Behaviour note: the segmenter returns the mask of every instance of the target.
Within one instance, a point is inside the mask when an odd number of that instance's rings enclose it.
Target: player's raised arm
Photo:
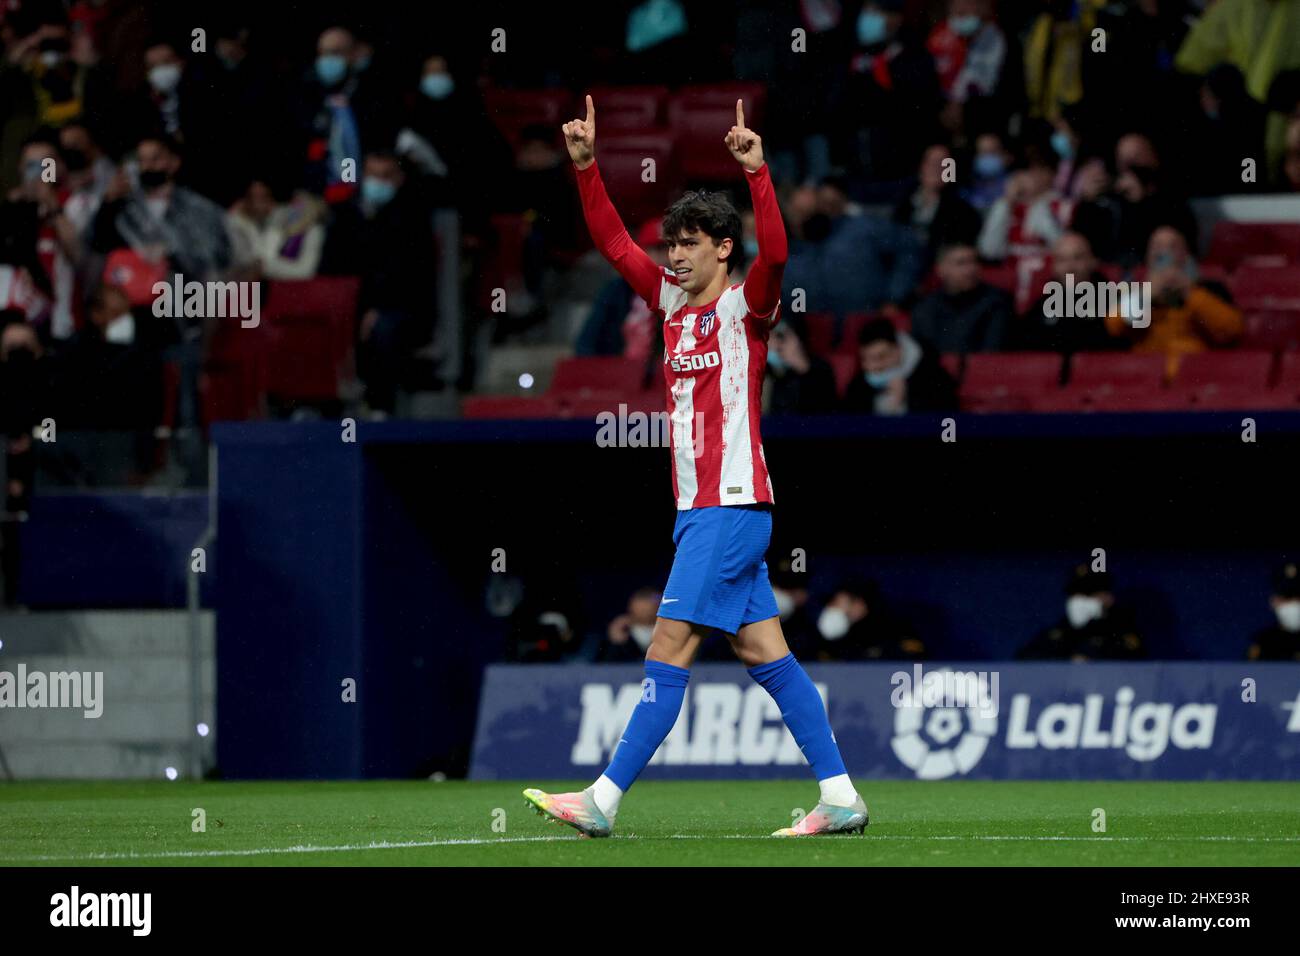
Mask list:
[[[566,123],[562,127],[567,147],[575,168],[585,218],[595,245],[633,289],[653,309],[658,307],[657,299],[662,277],[661,270],[645,252],[634,243],[609,199],[594,159],[595,123],[595,110],[592,96],[586,95],[587,119],[576,119]]]
[[[784,267],[788,257],[788,242],[782,217],[768,169],[763,157],[761,137],[745,125],[742,99],[736,103],[736,123],[724,138],[728,149],[745,170],[754,209],[756,234],[759,252],[745,280],[743,290],[746,302],[754,314],[775,321]]]

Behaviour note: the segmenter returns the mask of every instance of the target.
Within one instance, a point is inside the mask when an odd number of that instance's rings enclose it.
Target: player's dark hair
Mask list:
[[[718,244],[729,237],[733,243],[732,251],[727,260],[727,270],[730,275],[734,264],[739,262],[743,247],[743,230],[740,215],[728,195],[722,192],[688,191],[669,207],[663,218],[662,229],[665,239],[678,237],[684,232],[688,233],[697,231],[709,236]]]

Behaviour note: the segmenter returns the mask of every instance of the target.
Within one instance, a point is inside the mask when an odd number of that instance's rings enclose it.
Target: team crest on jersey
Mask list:
[[[715,309],[711,309],[700,315],[697,338],[702,338],[708,335],[712,329],[716,321],[717,314]]]

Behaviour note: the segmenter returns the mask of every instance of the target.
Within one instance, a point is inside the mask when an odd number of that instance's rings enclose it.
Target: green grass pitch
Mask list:
[[[613,839],[587,840],[565,826],[547,823],[526,807],[520,791],[531,784],[554,792],[583,786],[574,781],[462,782],[30,782],[0,784],[0,865],[274,865],[668,865],[1002,865],[1061,866],[1300,865],[1300,782],[857,782],[872,812],[866,835],[778,840],[767,835],[790,822],[795,808],[811,809],[818,793],[811,781],[659,782],[647,778],[625,797]],[[206,832],[192,832],[195,807],[206,813]],[[1105,832],[1093,832],[1094,810],[1105,810]]]

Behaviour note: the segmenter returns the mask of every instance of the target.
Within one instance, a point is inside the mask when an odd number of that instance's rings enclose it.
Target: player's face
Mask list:
[[[725,273],[727,259],[730,255],[732,242],[729,238],[722,240],[721,246],[710,236],[698,231],[688,233],[684,231],[679,236],[666,238],[666,248],[668,259],[668,267],[676,273],[680,287],[689,294],[707,288],[720,272]]]

